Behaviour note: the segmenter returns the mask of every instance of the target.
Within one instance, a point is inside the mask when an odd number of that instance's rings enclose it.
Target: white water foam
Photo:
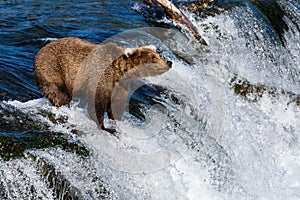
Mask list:
[[[230,88],[230,80],[235,74],[254,83],[262,83],[299,94],[299,85],[289,68],[299,69],[299,50],[297,43],[300,34],[294,30],[290,30],[284,34],[287,41],[286,48],[271,45],[260,54],[259,48],[261,40],[253,41],[254,48],[246,46],[247,40],[240,32],[263,31],[257,27],[252,30],[249,22],[249,27],[242,27],[236,22],[238,15],[250,11],[243,8],[208,18],[200,22],[194,21],[198,27],[208,26],[205,37],[209,39],[210,46],[201,53],[197,48],[187,47],[192,43],[184,43],[181,37],[172,44],[185,54],[193,55],[194,64],[190,66],[172,57],[173,67],[169,72],[159,77],[147,78],[146,82],[164,86],[172,93],[179,94],[184,105],[179,106],[166,99],[167,113],[154,106],[145,112],[148,120],[144,123],[132,118],[126,113],[123,121],[116,123],[120,132],[119,139],[99,130],[94,122],[87,117],[84,111],[75,106],[58,108],[51,106],[43,99],[35,100],[24,103],[14,101],[9,103],[29,113],[35,113],[39,110],[50,110],[58,116],[63,115],[68,116],[68,123],[50,126],[53,130],[72,135],[69,129],[74,128],[84,133],[77,137],[92,153],[91,159],[84,161],[71,154],[58,150],[38,153],[52,161],[75,184],[84,191],[96,189],[96,185],[78,181],[81,178],[87,180],[89,176],[101,178],[117,199],[300,199],[300,164],[299,160],[300,148],[299,138],[300,128],[300,108],[293,103],[288,104],[289,96],[281,95],[275,98],[265,93],[258,102],[250,102],[236,95]],[[147,163],[147,153],[155,152],[159,149],[166,149],[174,140],[180,144],[180,156],[167,163]],[[126,152],[146,156],[140,163],[133,163],[125,157],[121,158],[111,152],[104,152],[102,144],[119,152]],[[266,54],[276,58],[277,53],[282,54],[284,61],[278,59],[274,64]],[[277,70],[283,63],[289,63],[285,71]],[[169,149],[168,155],[174,155],[178,149]],[[40,184],[39,178],[32,179],[34,185]],[[24,167],[31,164],[24,162]],[[187,13],[192,20],[194,16]],[[72,169],[70,174],[67,173],[68,169]],[[130,166],[134,171],[128,171]]]

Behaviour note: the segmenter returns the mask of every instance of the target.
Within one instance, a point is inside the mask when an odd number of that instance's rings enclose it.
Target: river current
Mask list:
[[[194,11],[188,10],[189,1],[175,1],[208,43],[208,47],[201,45],[185,28],[166,17],[162,10],[155,10],[141,1],[49,1],[29,0],[25,1],[0,1],[0,195],[0,199],[193,199],[292,199],[300,199],[300,25],[300,0],[220,0],[203,10]],[[116,42],[123,47],[137,47],[154,44],[161,56],[173,62],[173,67],[163,75],[132,81],[128,101],[129,105],[121,121],[111,122],[106,119],[106,123],[115,125],[119,133],[116,137],[98,129],[96,123],[88,117],[85,110],[75,100],[70,106],[54,107],[39,91],[33,72],[34,58],[38,51],[49,42],[67,36],[79,37],[94,43]]]

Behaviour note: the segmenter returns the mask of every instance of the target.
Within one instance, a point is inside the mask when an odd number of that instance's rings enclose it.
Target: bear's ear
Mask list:
[[[124,52],[124,53],[126,57],[130,57],[130,55],[131,55],[135,52],[137,48],[126,48]]]
[[[148,45],[143,47],[144,48],[146,48],[151,50],[155,52],[156,52],[156,46],[152,45]]]
[[[126,48],[124,52],[124,53],[126,57],[130,57],[136,50],[141,49],[146,49],[144,48],[149,49],[155,52],[156,52],[156,47],[153,45],[146,45],[148,46],[144,46],[139,48]]]

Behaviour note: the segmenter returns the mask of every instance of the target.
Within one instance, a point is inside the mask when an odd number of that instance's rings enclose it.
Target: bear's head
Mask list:
[[[118,68],[119,73],[121,76],[125,76],[133,78],[138,78],[159,75],[169,70],[172,66],[172,62],[164,59],[160,57],[156,50],[155,46],[151,45],[138,48],[126,48],[123,55],[118,58],[113,64],[113,68]]]
[[[130,82],[133,79],[139,78],[159,75],[164,73],[168,71],[172,66],[172,62],[164,59],[160,57],[156,50],[155,46],[151,45],[138,48],[130,48],[124,49],[124,54],[117,58],[112,64],[113,73],[114,79],[114,86],[111,97],[111,108],[113,115],[116,119],[121,119],[122,114],[125,108],[126,103],[128,100],[128,93]]]

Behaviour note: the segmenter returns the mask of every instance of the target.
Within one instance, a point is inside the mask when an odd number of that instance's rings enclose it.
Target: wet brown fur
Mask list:
[[[54,41],[50,43],[40,50],[36,56],[34,66],[34,72],[36,76],[40,89],[43,93],[50,101],[50,102],[56,106],[60,106],[68,104],[70,102],[73,88],[73,84],[81,64],[84,60],[89,54],[97,45],[87,42],[78,38],[64,38]]]
[[[102,57],[98,55],[101,51],[97,51],[101,46],[76,38],[69,37],[57,40],[50,43],[40,50],[36,57],[34,71],[41,91],[49,99],[51,103],[57,106],[67,105],[71,101],[76,77],[80,67],[88,69],[97,70],[90,67],[100,62]],[[121,55],[107,67],[99,66],[103,72],[100,75],[99,80],[95,95],[95,108],[87,108],[90,110],[95,110],[98,124],[103,129],[112,132],[112,130],[105,128],[103,124],[104,117],[104,113],[107,112],[110,119],[121,119],[122,109],[118,112],[113,113],[111,106],[112,96],[123,101],[128,95],[127,91],[130,79],[158,75],[167,71],[171,66],[171,62],[162,59],[155,51],[143,47],[134,49],[129,55],[124,54],[125,49],[119,47],[113,43],[109,43],[111,52],[117,52],[117,55]],[[91,74],[95,73],[92,70]],[[113,90],[117,87],[116,91]]]

